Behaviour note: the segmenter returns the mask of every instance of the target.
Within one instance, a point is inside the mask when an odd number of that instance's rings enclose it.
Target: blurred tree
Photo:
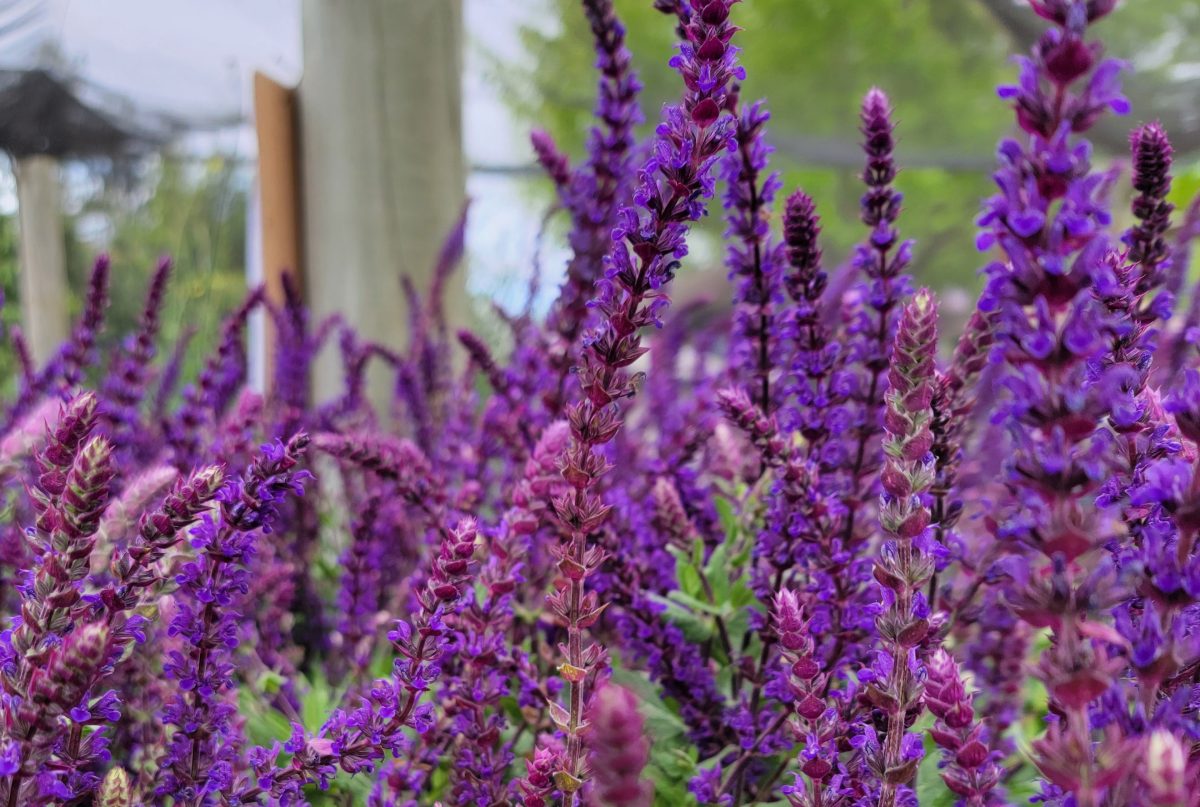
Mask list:
[[[93,171],[94,188],[67,224],[67,262],[70,317],[77,318],[82,304],[81,295],[97,251],[107,251],[112,258],[111,299],[102,345],[119,341],[135,327],[143,305],[149,279],[160,255],[174,258],[175,269],[166,299],[160,345],[164,353],[188,330],[196,330],[184,365],[185,378],[196,373],[214,343],[221,318],[246,295],[245,260],[247,177],[236,161],[217,157],[201,162],[165,155],[146,164],[135,181],[108,181],[105,170]],[[15,216],[0,217],[0,285],[9,304],[2,309],[4,327],[19,323]],[[7,339],[0,348],[0,394],[11,395],[15,390],[17,369]]]
[[[994,86],[1016,79],[1008,55],[1026,47],[1025,33],[1043,28],[1024,4],[1006,0],[755,0],[738,6],[739,43],[748,75],[743,94],[746,99],[766,98],[773,117],[767,135],[778,150],[774,162],[789,188],[802,186],[815,197],[824,225],[824,243],[831,260],[841,260],[865,232],[857,222],[860,166],[856,128],[859,99],[872,84],[887,90],[896,109],[901,175],[898,183],[906,198],[901,233],[918,240],[915,270],[921,283],[971,288],[978,284],[972,225],[981,198],[990,193],[995,141],[1012,130],[1012,112],[995,95]],[[572,154],[580,153],[592,106],[591,41],[576,0],[550,0],[550,21],[522,32],[533,61],[523,69],[505,65],[494,74],[519,115],[549,130]],[[1179,33],[1197,28],[1200,9],[1192,0],[1141,0],[1124,4],[1102,28],[1112,54],[1147,65],[1130,87],[1137,111],[1153,96],[1158,117],[1178,104],[1177,120],[1184,121],[1189,100],[1179,62],[1200,63],[1200,38]],[[645,85],[643,108],[652,126],[662,103],[678,96],[678,81],[665,65],[675,42],[672,21],[651,9],[648,0],[614,0]],[[1136,112],[1132,119],[1115,121],[1115,148],[1123,147],[1123,133],[1144,117]],[[1179,133],[1187,146],[1191,131]]]
[[[88,201],[75,221],[95,215],[110,224],[106,247],[113,266],[108,324],[103,339],[111,342],[122,339],[135,325],[142,308],[150,276],[160,256],[171,256],[175,266],[166,299],[160,345],[173,345],[185,330],[196,330],[184,367],[184,378],[194,376],[214,342],[222,317],[246,295],[245,265],[248,176],[236,160],[217,156],[200,162],[166,154],[149,165],[146,176],[134,186],[133,193],[109,188]],[[96,247],[76,241],[68,251],[68,272],[72,289],[83,289]],[[79,300],[73,300],[72,314],[78,311]]]
[[[14,302],[17,298],[19,286],[19,262],[16,238],[17,224],[17,216],[0,216],[0,290],[3,294],[5,304],[0,314],[0,325],[3,329],[3,338],[0,338],[0,395],[9,396],[15,391],[19,371],[7,337],[10,327],[21,325],[21,311]]]

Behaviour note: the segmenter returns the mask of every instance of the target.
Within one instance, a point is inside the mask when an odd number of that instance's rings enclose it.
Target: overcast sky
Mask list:
[[[58,52],[71,71],[110,102],[117,97],[133,105],[121,114],[162,114],[189,121],[204,130],[186,139],[186,149],[252,160],[256,149],[252,126],[252,75],[258,69],[286,84],[297,84],[302,74],[300,0],[0,0],[0,67],[26,67],[43,61],[47,49]],[[464,0],[466,31],[464,86],[464,146],[471,165],[510,165],[530,162],[526,133],[512,119],[485,76],[488,53],[512,63],[523,59],[518,34],[521,24],[542,19],[543,0]],[[469,240],[473,288],[490,297],[516,303],[520,278],[529,272],[541,211],[532,210],[514,182],[501,176],[473,175],[467,188],[474,201]],[[16,211],[11,177],[0,178],[0,214]],[[544,258],[552,276],[562,264],[563,255],[549,247]],[[209,123],[239,119],[246,123],[212,130]]]
[[[140,112],[161,113],[200,124],[240,117],[249,119],[252,111],[251,76],[258,69],[287,84],[297,84],[302,74],[300,0],[0,0],[0,28],[8,20],[24,20],[0,38],[0,66],[24,67],[41,60],[40,52],[49,45],[58,50],[74,73],[96,88],[129,100]],[[467,34],[464,94],[466,151],[473,162],[506,163],[525,158],[524,137],[517,137],[507,113],[484,78],[484,50],[514,61],[522,58],[517,32],[523,22],[537,18],[542,0],[464,0]],[[253,138],[238,147],[253,149]]]

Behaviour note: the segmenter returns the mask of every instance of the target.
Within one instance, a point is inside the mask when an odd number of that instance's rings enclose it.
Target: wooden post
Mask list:
[[[298,281],[301,268],[301,248],[298,150],[296,126],[295,92],[259,72],[254,77],[255,116],[258,148],[258,169],[263,269],[268,298],[275,302],[283,301],[282,279],[283,273],[292,273]]]
[[[255,120],[258,149],[259,224],[263,280],[268,300],[277,305],[284,300],[282,277],[289,272],[298,284],[302,279],[298,146],[295,92],[261,73],[254,75]],[[272,376],[274,334],[269,326],[263,329],[263,366],[267,380]]]
[[[465,197],[461,112],[462,9],[460,0],[302,0],[304,75],[299,92],[301,127],[304,240],[307,295],[317,317],[337,310],[366,338],[397,348],[404,344],[407,316],[397,279],[402,271],[412,275],[420,288],[425,288],[443,237],[453,225]],[[327,395],[340,389],[340,366],[333,351],[326,351],[316,369],[317,394]],[[389,382],[380,375],[370,380],[370,397],[378,404],[390,397]],[[453,310],[463,294],[461,287],[448,294],[448,308]]]
[[[59,163],[51,156],[35,155],[14,159],[19,213],[19,231],[20,287],[23,330],[34,358],[39,364],[51,358],[68,334],[67,289],[65,262],[65,234],[61,204]]]

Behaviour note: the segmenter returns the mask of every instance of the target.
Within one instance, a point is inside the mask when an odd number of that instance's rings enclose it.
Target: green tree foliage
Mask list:
[[[175,265],[165,304],[160,345],[168,351],[186,330],[196,331],[185,365],[185,377],[193,377],[214,343],[222,317],[240,302],[246,293],[245,271],[247,180],[235,161],[218,157],[199,163],[166,157],[150,169],[144,200],[129,206],[125,199],[102,195],[86,208],[109,218],[112,223],[112,236],[106,247],[113,261],[112,294],[106,339],[119,339],[135,325],[142,307],[150,276],[160,256],[171,256]],[[84,288],[80,280],[90,268],[91,248],[69,262],[73,288]]]
[[[9,345],[7,335],[11,326],[20,325],[20,311],[16,303],[19,285],[18,270],[18,251],[16,238],[17,222],[16,216],[0,216],[0,290],[3,294],[5,303],[0,315],[4,336],[0,341],[0,394],[10,394],[15,389],[18,370],[15,359]]]
[[[857,221],[860,159],[856,148],[858,100],[874,84],[888,92],[896,109],[901,190],[906,194],[901,231],[918,242],[915,268],[919,281],[937,286],[975,287],[982,258],[974,256],[972,222],[981,198],[992,191],[990,176],[996,139],[1012,132],[1012,112],[995,96],[995,85],[1016,79],[1009,57],[1020,34],[997,16],[991,0],[751,0],[737,7],[740,44],[748,74],[742,95],[748,100],[766,98],[772,114],[768,137],[778,150],[773,165],[782,171],[787,188],[803,187],[813,195],[823,218],[825,251],[832,261],[843,260],[865,233]],[[551,22],[525,29],[522,36],[534,60],[524,70],[507,65],[495,75],[521,117],[548,129],[571,154],[581,154],[593,98],[591,39],[576,0],[551,0]],[[1186,0],[1142,0],[1126,3],[1101,28],[1112,54],[1147,65],[1132,84],[1138,121],[1176,77],[1178,61],[1200,61],[1200,39],[1180,34],[1200,24],[1200,10]],[[652,9],[649,0],[616,0],[645,89],[643,108],[652,124],[661,105],[677,95],[677,81],[665,65],[675,41],[671,20]],[[1036,32],[1042,27],[1029,11],[1006,0],[999,0]],[[1131,118],[1118,124],[1129,128],[1137,121]]]
[[[77,317],[95,253],[106,250],[112,258],[111,292],[106,327],[99,344],[106,346],[119,341],[137,325],[151,275],[160,256],[172,256],[175,266],[164,308],[159,350],[169,351],[185,332],[195,331],[185,362],[185,377],[194,377],[209,350],[214,346],[221,318],[242,300],[246,292],[245,271],[247,180],[235,161],[216,157],[200,163],[167,155],[150,162],[134,183],[99,182],[100,189],[84,201],[79,211],[68,217],[67,236],[68,309],[72,318]],[[20,323],[16,217],[0,217],[0,280],[7,302],[2,315],[5,326]],[[0,377],[6,380],[5,392],[12,394],[16,378],[15,363],[7,342],[0,349]]]

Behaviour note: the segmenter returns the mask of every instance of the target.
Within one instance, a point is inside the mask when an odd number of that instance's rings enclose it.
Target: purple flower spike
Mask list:
[[[939,649],[932,656],[927,668],[927,679],[924,696],[925,704],[937,721],[929,731],[934,741],[943,751],[945,765],[941,775],[948,788],[963,799],[963,804],[978,807],[1003,804],[1002,799],[994,791],[1002,774],[989,747],[982,723],[976,722],[971,696],[966,692],[956,662],[945,650]]]
[[[109,424],[109,433],[121,456],[130,453],[143,454],[148,444],[148,434],[142,423],[141,407],[152,372],[151,364],[156,356],[156,342],[160,328],[163,302],[172,267],[171,260],[163,258],[159,262],[151,279],[150,286],[137,328],[126,340],[117,358],[110,367],[104,383],[102,397],[106,401],[105,414]]]
[[[585,591],[585,581],[603,562],[604,551],[588,544],[588,536],[600,528],[611,509],[593,492],[597,482],[610,468],[599,448],[614,439],[621,425],[620,403],[636,393],[635,379],[626,369],[649,349],[641,344],[641,330],[659,325],[668,300],[664,291],[686,251],[685,238],[689,225],[704,214],[703,201],[713,194],[713,163],[734,141],[734,121],[721,111],[726,108],[730,82],[743,76],[730,41],[736,29],[729,20],[730,3],[726,0],[692,1],[697,12],[671,65],[681,74],[687,90],[681,106],[667,108],[665,122],[658,127],[652,156],[640,173],[641,181],[633,197],[638,204],[621,210],[599,295],[593,304],[602,322],[589,338],[578,373],[583,398],[567,411],[573,437],[564,457],[563,476],[574,490],[554,502],[555,515],[563,527],[564,541],[555,551],[559,576],[547,607],[567,628],[566,657],[559,668],[568,686],[568,706],[551,708],[550,717],[566,736],[565,767],[557,773],[557,782],[573,806],[585,779],[582,731],[587,682],[603,659],[601,646],[584,640],[584,632],[598,620],[603,610],[595,591]]]
[[[589,133],[587,163],[570,173],[566,160],[545,133],[534,133],[533,144],[539,160],[557,185],[560,199],[572,218],[569,242],[573,252],[564,286],[547,317],[548,332],[558,337],[550,356],[552,387],[547,390],[550,415],[558,416],[566,402],[565,378],[580,355],[579,338],[590,325],[588,303],[605,271],[605,260],[611,248],[611,234],[621,208],[629,203],[635,142],[634,128],[643,120],[637,97],[641,89],[626,42],[626,29],[616,14],[612,0],[583,0],[583,9],[592,33],[597,56],[596,65],[600,75],[595,112],[598,123]]]
[[[653,798],[653,786],[640,778],[649,760],[649,743],[644,732],[644,721],[638,711],[637,697],[625,688],[609,683],[596,691],[589,707],[588,759],[594,785],[587,803],[596,807],[649,807]]]
[[[877,628],[883,647],[867,696],[887,715],[887,728],[878,741],[882,751],[874,763],[882,781],[880,807],[893,807],[903,786],[910,781],[922,756],[919,747],[906,753],[907,727],[922,710],[921,691],[922,667],[910,661],[938,628],[923,597],[934,566],[926,545],[930,514],[925,498],[934,483],[933,435],[931,430],[935,372],[933,361],[937,336],[937,307],[930,291],[922,289],[905,309],[898,330],[890,372],[885,427],[888,435],[883,448],[886,458],[881,477],[883,491],[879,518],[887,539],[873,576],[884,590],[885,612],[878,618]]]
[[[775,195],[781,183],[778,174],[764,175],[772,149],[765,140],[765,127],[770,115],[759,101],[743,109],[738,119],[735,150],[722,159],[721,173],[728,187],[724,202],[729,243],[726,260],[731,281],[735,282],[735,342],[730,360],[735,366],[748,368],[747,386],[753,393],[755,403],[766,411],[774,410],[771,385],[773,365],[779,349],[775,342],[776,331],[775,312],[782,298],[778,277],[782,262],[781,246],[771,238],[768,216]]]
[[[298,434],[287,443],[266,444],[242,478],[227,481],[217,495],[220,507],[206,515],[190,534],[196,557],[183,564],[175,578],[182,595],[168,633],[179,642],[164,664],[164,673],[176,683],[176,691],[162,714],[165,722],[175,727],[164,758],[157,791],[160,796],[171,795],[179,804],[205,805],[217,798],[237,798],[238,782],[221,772],[236,766],[235,694],[233,652],[238,647],[238,614],[249,588],[248,567],[261,533],[270,531],[284,495],[303,493],[302,484],[310,475],[298,468],[309,443],[308,435]],[[203,496],[207,486],[203,479],[196,491]]]
[[[1171,184],[1172,149],[1165,132],[1159,124],[1151,123],[1135,129],[1130,138],[1134,168],[1133,185],[1138,194],[1132,202],[1132,211],[1139,222],[1127,232],[1123,240],[1129,247],[1129,260],[1141,265],[1141,275],[1145,279],[1159,269],[1165,270],[1170,267],[1163,265],[1169,252],[1164,236],[1170,225],[1170,215],[1174,207],[1166,200]]]

